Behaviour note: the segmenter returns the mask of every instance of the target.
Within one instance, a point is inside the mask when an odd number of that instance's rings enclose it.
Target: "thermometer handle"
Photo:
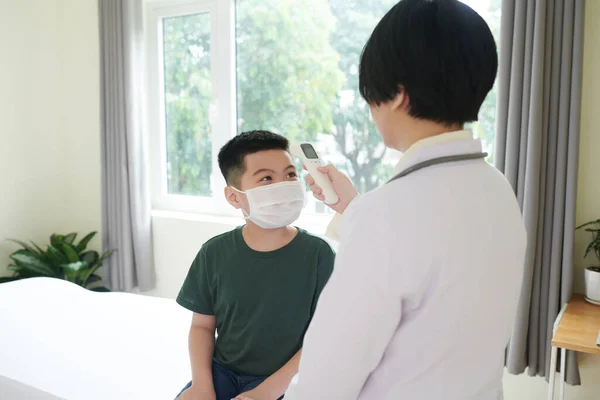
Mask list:
[[[322,193],[325,198],[324,203],[329,205],[336,204],[339,200],[338,196],[333,188],[328,176],[318,170],[318,167],[323,165],[320,159],[318,160],[305,160],[305,167],[312,177],[317,185],[322,189]]]

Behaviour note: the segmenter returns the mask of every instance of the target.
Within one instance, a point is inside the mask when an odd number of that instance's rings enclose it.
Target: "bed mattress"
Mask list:
[[[64,281],[47,278],[34,278],[0,285],[0,398],[9,400],[32,399],[104,400],[109,399],[172,399],[190,379],[187,342],[191,313],[179,306],[172,300],[122,293],[95,293]]]

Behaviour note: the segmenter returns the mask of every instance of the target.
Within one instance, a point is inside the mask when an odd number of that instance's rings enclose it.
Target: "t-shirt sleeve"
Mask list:
[[[206,254],[206,249],[203,247],[198,254],[192,264],[176,299],[177,303],[187,309],[196,313],[207,315],[214,315],[213,304],[211,293],[211,281],[209,271],[209,267]]]
[[[335,253],[328,244],[324,243],[323,242],[322,249],[319,253],[318,263],[317,268],[317,285],[315,295],[312,306],[311,310],[311,314],[314,314],[316,307],[318,299],[323,289],[327,283],[332,273],[335,259]]]

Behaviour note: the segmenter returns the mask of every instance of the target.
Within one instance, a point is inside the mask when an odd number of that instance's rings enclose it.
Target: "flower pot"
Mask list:
[[[585,292],[586,300],[592,303],[600,305],[600,267],[587,267],[584,274],[585,280]]]

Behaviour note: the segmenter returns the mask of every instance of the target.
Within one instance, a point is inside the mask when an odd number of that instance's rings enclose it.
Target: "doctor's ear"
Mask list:
[[[240,199],[241,194],[237,192],[229,186],[224,187],[224,194],[226,199],[230,205],[239,210],[242,206],[242,202],[241,204]]]
[[[391,110],[395,111],[400,110],[407,110],[410,104],[410,100],[406,91],[404,87],[400,85],[398,88],[398,92],[394,98],[390,101]]]

